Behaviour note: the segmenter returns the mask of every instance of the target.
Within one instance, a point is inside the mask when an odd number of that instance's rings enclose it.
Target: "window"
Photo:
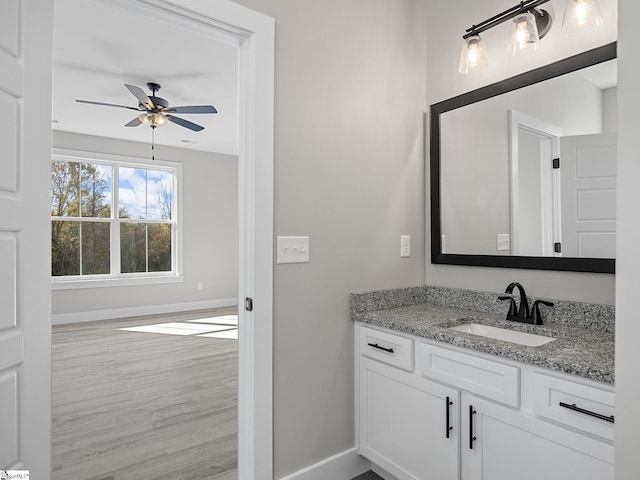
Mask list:
[[[175,276],[178,270],[176,248],[178,233],[176,214],[178,169],[158,162],[149,165],[109,161],[102,159],[83,159],[54,155],[51,170],[51,233],[52,275],[57,281],[115,279],[144,277]]]

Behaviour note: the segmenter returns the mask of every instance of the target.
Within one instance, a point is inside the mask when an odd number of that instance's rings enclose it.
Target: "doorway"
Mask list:
[[[188,1],[164,2],[105,0],[94,0],[101,4],[115,5],[133,12],[143,12],[158,21],[181,28],[197,31],[233,47],[238,51],[240,79],[239,111],[240,139],[238,170],[239,236],[238,243],[239,265],[238,300],[240,304],[239,319],[240,326],[239,343],[239,473],[240,478],[272,478],[272,409],[271,404],[272,306],[273,158],[273,20],[227,1],[216,2],[214,6],[206,5],[196,9]],[[245,298],[251,298],[252,309],[244,309]]]

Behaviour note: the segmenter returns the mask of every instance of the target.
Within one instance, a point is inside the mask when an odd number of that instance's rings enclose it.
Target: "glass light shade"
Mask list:
[[[567,0],[567,4],[563,20],[563,28],[571,30],[582,29],[580,30],[595,28],[602,24],[603,19],[600,6],[597,0]]]
[[[488,52],[479,35],[474,35],[464,40],[460,55],[458,71],[462,74],[469,74],[481,71],[488,66]]]
[[[168,121],[166,117],[159,113],[143,113],[138,117],[142,123],[148,126],[155,127],[164,126]]]
[[[511,22],[508,40],[508,45],[507,49],[508,53],[514,56],[528,53],[537,50],[539,43],[539,36],[535,16],[528,12],[524,12],[515,16]]]

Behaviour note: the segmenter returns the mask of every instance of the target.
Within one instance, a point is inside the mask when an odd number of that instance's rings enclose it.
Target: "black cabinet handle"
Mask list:
[[[473,442],[477,439],[473,432],[473,416],[477,413],[474,409],[472,405],[469,405],[469,447],[472,451],[474,447]]]
[[[558,403],[562,407],[584,414],[606,421],[611,423],[615,423],[614,416],[615,415],[607,416],[590,411],[579,407],[575,404],[569,404],[562,402]]]
[[[450,432],[453,428],[450,424],[450,406],[454,404],[453,403],[450,399],[447,395],[446,400],[446,438],[450,438]]]
[[[390,353],[394,353],[394,352],[393,348],[386,348],[381,346],[376,343],[377,344],[368,343],[368,346]]]

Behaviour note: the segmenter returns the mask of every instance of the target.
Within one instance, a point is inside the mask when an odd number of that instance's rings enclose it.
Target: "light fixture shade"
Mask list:
[[[478,72],[484,69],[488,66],[488,53],[486,48],[479,35],[473,35],[464,40],[460,55],[458,72],[465,75]]]
[[[164,126],[167,122],[167,118],[163,115],[159,113],[152,113],[148,112],[142,114],[138,117],[142,123],[148,126],[155,127]]]
[[[563,29],[574,30],[580,29],[584,30],[598,27],[602,24],[603,18],[601,9],[598,0],[567,0],[567,4],[563,20]]]
[[[511,22],[508,40],[508,45],[507,49],[508,53],[514,56],[529,53],[538,49],[539,43],[539,34],[534,14],[527,12],[522,12],[514,17]]]

